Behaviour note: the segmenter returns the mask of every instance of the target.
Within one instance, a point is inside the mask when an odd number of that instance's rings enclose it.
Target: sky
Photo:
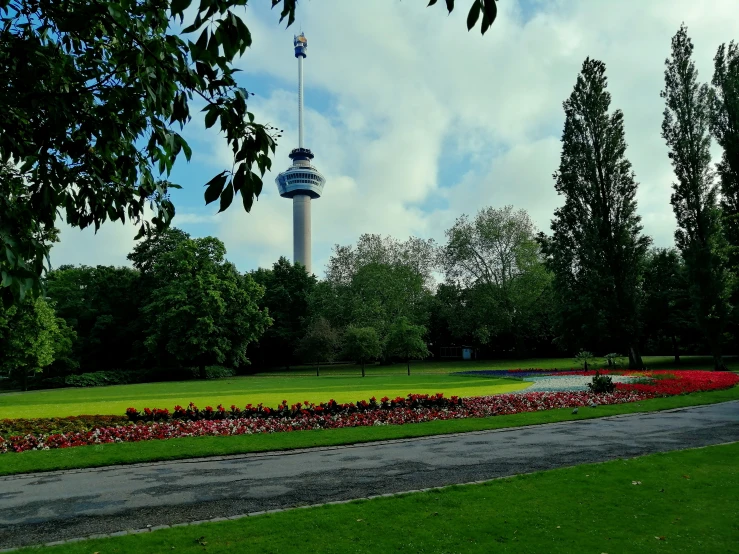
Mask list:
[[[322,277],[334,244],[353,244],[363,232],[405,239],[412,235],[444,243],[444,233],[461,214],[474,215],[481,207],[510,205],[528,212],[538,229],[548,233],[554,210],[562,204],[551,177],[558,167],[564,118],[562,103],[570,94],[586,57],[605,61],[612,100],[611,109],[624,111],[627,152],[639,183],[637,200],[645,231],[659,247],[672,246],[675,223],[670,202],[673,173],[660,132],[664,102],[660,97],[671,38],[684,21],[695,46],[694,57],[701,81],[711,81],[715,51],[721,43],[739,39],[736,0],[620,0],[500,0],[498,19],[486,35],[466,30],[465,19],[472,0],[457,0],[457,9],[448,16],[442,1],[431,7],[415,0],[373,0],[367,3],[342,0],[299,0],[296,22],[288,29],[266,0],[255,1],[241,13],[252,34],[253,45],[237,62],[239,84],[255,94],[248,104],[257,121],[284,129],[258,201],[247,215],[237,198],[227,211],[217,215],[217,202],[205,207],[202,184],[232,164],[225,138],[203,127],[202,115],[191,106],[194,117],[183,133],[194,151],[190,162],[179,159],[169,179],[184,188],[171,194],[178,212],[172,223],[195,237],[216,236],[225,242],[229,259],[242,271],[271,266],[281,255],[292,259],[292,205],[277,194],[274,178],[291,164],[287,155],[297,144],[297,62],[293,54],[293,35],[303,30],[309,43],[305,66],[305,143],[315,154],[314,164],[327,179],[323,197],[312,202],[313,272]],[[96,233],[61,225],[61,241],[51,251],[51,264],[130,265],[125,257],[134,246],[135,226],[108,222]],[[721,151],[713,145],[714,161],[718,161]]]

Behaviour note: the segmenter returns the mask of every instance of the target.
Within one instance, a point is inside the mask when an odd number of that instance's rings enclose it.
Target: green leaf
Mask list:
[[[188,34],[193,32],[199,29],[203,22],[201,17],[199,13],[198,14],[192,24],[185,28],[182,32],[184,34]]]
[[[230,182],[223,191],[220,197],[220,208],[218,213],[225,211],[231,204],[233,200],[234,192],[234,187]]]
[[[497,16],[497,7],[496,0],[484,0],[484,10],[483,21],[481,27],[481,32],[484,36],[484,34],[493,23]]]
[[[227,173],[225,171],[215,177],[205,185],[207,187],[204,196],[206,203],[206,205],[211,203],[218,199],[227,180]]]
[[[190,5],[192,0],[173,0],[170,8],[173,15],[180,14],[186,10]]]
[[[5,250],[6,253],[6,257],[11,266],[15,265],[16,259],[17,259],[15,255],[9,247],[6,247]]]
[[[123,16],[123,12],[121,11],[120,7],[112,3],[107,5],[108,11],[111,16],[116,20],[122,17]]]
[[[243,206],[247,214],[251,210],[254,200],[254,196],[251,191],[247,191],[242,189],[241,193]]]
[[[215,123],[218,116],[218,109],[214,106],[209,106],[208,111],[205,118],[205,125],[206,129],[212,127]]]
[[[245,183],[246,179],[246,164],[241,164],[234,177],[233,182],[233,186],[235,191],[240,191],[243,187]]]
[[[177,143],[181,146],[184,152],[187,161],[190,162],[192,154],[192,149],[184,138],[178,134],[175,134],[175,139]]]
[[[468,31],[472,29],[476,24],[478,20],[480,14],[481,8],[479,0],[475,0],[471,7],[471,8],[468,14],[467,21],[467,25]]]
[[[251,179],[252,187],[251,187],[254,192],[255,196],[258,197],[262,190],[263,184],[262,180],[259,176],[252,172],[251,173]]]

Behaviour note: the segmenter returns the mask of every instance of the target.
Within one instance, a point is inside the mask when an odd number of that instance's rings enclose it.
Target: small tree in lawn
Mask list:
[[[575,359],[575,363],[582,366],[586,372],[589,368],[589,363],[591,364],[594,362],[595,358],[592,352],[582,350],[576,354]]]
[[[389,330],[388,339],[388,350],[391,355],[396,355],[405,359],[407,364],[407,372],[410,376],[410,358],[424,358],[431,355],[423,338],[426,333],[426,327],[419,325],[412,325],[407,318],[401,317],[396,320]]]
[[[362,377],[365,377],[365,363],[375,359],[381,355],[382,349],[377,331],[371,327],[361,327],[349,326],[346,331],[344,339],[346,355],[350,358],[361,364],[362,372]]]
[[[340,339],[339,332],[333,328],[328,320],[321,316],[310,323],[305,334],[299,342],[298,349],[298,354],[302,357],[304,361],[317,363],[316,376],[320,376],[320,365],[322,361],[329,362],[333,361],[340,346]]]

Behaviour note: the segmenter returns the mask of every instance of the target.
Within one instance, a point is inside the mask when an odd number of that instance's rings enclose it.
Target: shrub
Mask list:
[[[611,377],[607,375],[601,375],[597,370],[591,383],[588,383],[588,386],[591,392],[596,393],[611,393],[615,390],[616,386],[613,382]]]
[[[75,387],[91,387],[142,383],[159,381],[182,380],[197,378],[199,373],[197,368],[173,369],[150,369],[127,371],[117,370],[90,372],[77,375],[71,375],[64,378],[45,379],[43,384],[47,384],[49,388],[62,386]],[[226,378],[235,376],[235,370],[220,366],[207,366],[206,371],[206,379]]]
[[[156,372],[149,370],[139,370],[137,371],[101,371],[85,373],[78,375],[73,375],[65,377],[64,381],[65,385],[73,387],[89,387],[115,385],[139,383],[156,380]]]
[[[608,368],[614,368],[623,367],[625,358],[621,355],[616,353],[610,353],[603,356]]]
[[[225,378],[232,377],[236,375],[236,371],[233,369],[221,366],[213,365],[215,366],[206,366],[206,379],[212,379]],[[199,377],[199,373],[196,367],[193,371],[193,377]]]

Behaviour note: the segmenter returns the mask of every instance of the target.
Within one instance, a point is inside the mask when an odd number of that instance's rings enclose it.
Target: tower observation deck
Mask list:
[[[310,149],[304,147],[303,102],[303,63],[307,53],[307,40],[303,33],[294,37],[294,46],[295,56],[298,60],[298,113],[299,145],[288,154],[293,163],[288,169],[277,176],[276,181],[279,193],[284,198],[291,198],[293,202],[293,230],[294,262],[299,262],[305,266],[307,271],[311,274],[311,199],[317,199],[322,195],[325,182],[325,177],[311,164],[314,156]]]

